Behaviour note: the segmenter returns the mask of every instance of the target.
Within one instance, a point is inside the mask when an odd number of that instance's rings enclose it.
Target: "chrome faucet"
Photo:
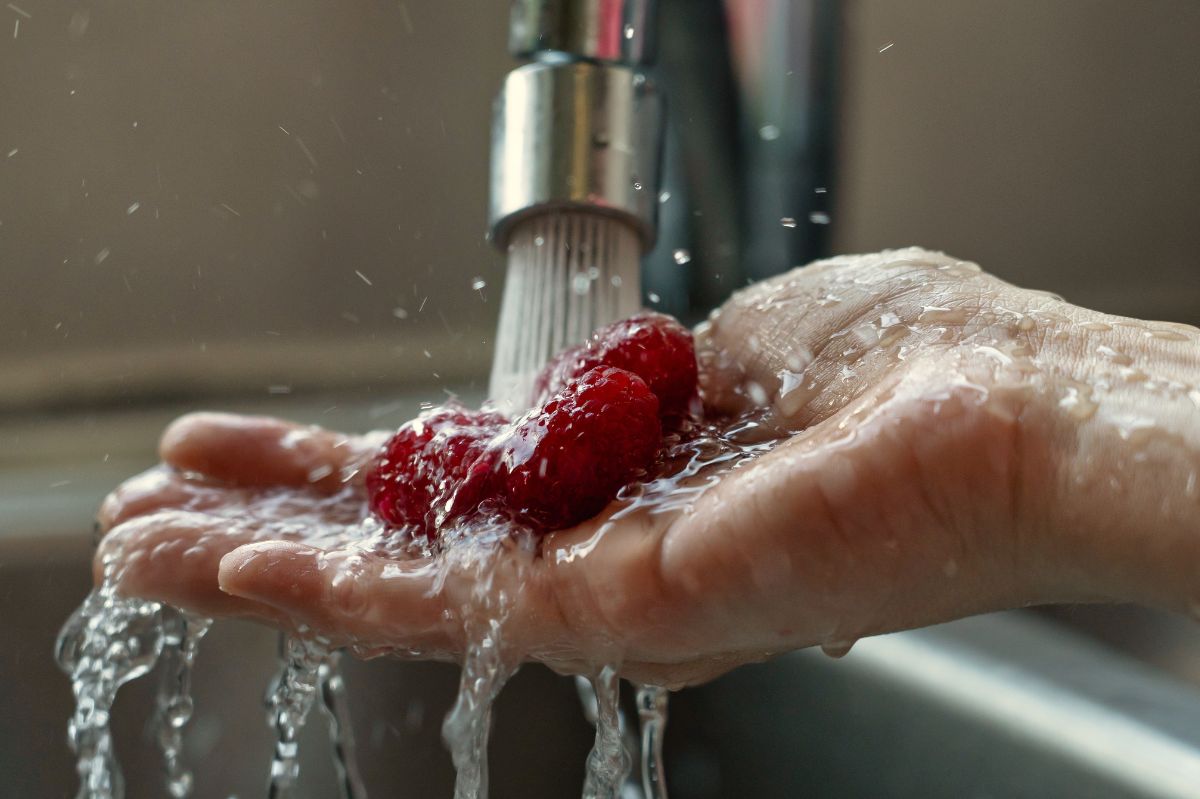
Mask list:
[[[573,209],[618,219],[638,232],[648,304],[693,321],[741,285],[826,254],[829,228],[823,224],[833,200],[832,174],[841,16],[839,0],[777,0],[766,4],[744,0],[512,0],[509,52],[532,63],[511,72],[498,100],[493,136],[491,227],[493,242],[506,249],[514,224],[550,210]],[[734,28],[754,35],[755,46],[736,48]]]

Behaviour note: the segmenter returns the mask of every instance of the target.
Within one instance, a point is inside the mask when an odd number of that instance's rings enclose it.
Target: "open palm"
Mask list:
[[[548,535],[532,548],[502,542],[489,563],[487,591],[508,597],[506,638],[523,656],[571,672],[614,661],[630,679],[670,686],[701,682],[739,664],[815,643],[840,650],[859,637],[1021,604],[1065,598],[1051,579],[1060,552],[1044,527],[1054,458],[1049,445],[1060,410],[1054,330],[1089,313],[1043,295],[1016,289],[961,262],[917,249],[822,262],[755,286],[736,296],[697,332],[701,378],[709,411],[743,432],[750,425],[770,435],[750,456],[716,465],[693,478],[685,500],[633,510],[619,502],[581,527]],[[199,414],[180,419],[163,435],[163,466],[124,484],[105,502],[100,518],[107,535],[97,563],[110,554],[123,562],[122,590],[213,615],[254,616],[279,626],[305,626],[362,652],[395,651],[423,657],[456,657],[464,647],[465,614],[482,573],[470,563],[364,547],[362,468],[387,435],[349,436],[262,418]]]

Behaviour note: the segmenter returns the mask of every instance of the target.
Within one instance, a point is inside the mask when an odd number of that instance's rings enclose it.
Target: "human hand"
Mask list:
[[[1158,503],[1152,481],[1126,479],[1126,495],[1095,511],[1110,476],[1133,458],[1105,409],[1164,413],[1193,445],[1155,453],[1190,469],[1170,514],[1145,529],[1179,528],[1154,540],[1159,551],[1197,529],[1195,397],[1185,390],[1174,404],[1141,396],[1117,381],[1136,358],[1185,374],[1195,363],[1162,351],[1195,349],[1195,330],[1112,319],[1010,286],[951,258],[910,250],[826,261],[757,285],[734,297],[698,334],[702,380],[710,409],[733,416],[770,410],[760,422],[781,432],[756,458],[729,469],[671,512],[622,512],[619,504],[576,529],[545,536],[535,554],[509,544],[497,558],[490,591],[510,596],[504,638],[517,652],[568,672],[616,661],[628,678],[671,686],[703,681],[741,663],[819,642],[836,651],[858,637],[1028,603],[1105,598],[1137,599],[1176,607],[1194,569],[1158,556],[1119,528]],[[302,625],[365,651],[397,650],[450,658],[460,653],[478,571],[417,556],[365,550],[355,542],[365,505],[356,472],[384,438],[344,436],[263,419],[202,415],[179,420],[163,437],[164,468],[124,485],[104,505],[101,524],[111,531],[99,557],[122,551],[122,589],[212,615],[253,615],[283,626]]]

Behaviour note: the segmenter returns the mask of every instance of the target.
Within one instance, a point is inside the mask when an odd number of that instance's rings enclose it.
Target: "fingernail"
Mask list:
[[[278,541],[268,541],[242,546],[226,554],[221,560],[217,581],[222,591],[233,596],[254,600],[286,610],[308,603],[324,589],[324,579],[320,571],[321,551],[300,544]]]

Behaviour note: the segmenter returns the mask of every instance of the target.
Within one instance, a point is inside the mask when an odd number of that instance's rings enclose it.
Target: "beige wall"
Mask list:
[[[490,101],[509,62],[505,49],[506,4],[498,0],[323,1],[313,0],[59,3],[14,0],[31,15],[10,38],[17,12],[0,10],[0,260],[0,396],[62,398],[233,388],[264,392],[272,384],[326,385],[386,378],[410,370],[425,376],[486,368],[482,333],[492,327],[495,291],[484,301],[469,283],[479,274],[496,287],[502,275],[497,258],[483,240]]]
[[[849,0],[847,21],[843,162],[840,174],[835,248],[846,252],[919,243],[974,259],[1014,282],[1060,292],[1073,301],[1122,313],[1200,322],[1200,4],[1190,0]]]
[[[502,274],[499,259],[483,241],[489,103],[509,62],[504,50],[505,0],[410,0],[400,3],[218,0],[75,3],[15,0],[32,18],[0,8],[0,253],[0,409],[22,403],[82,404],[153,395],[388,384],[399,378],[450,380],[485,372]],[[1078,301],[1130,313],[1200,321],[1200,5],[1192,0],[847,0],[842,163],[834,188],[836,249],[859,250],[918,243],[973,258],[1016,282],[1057,290]],[[470,287],[476,275],[489,281],[482,295]]]

